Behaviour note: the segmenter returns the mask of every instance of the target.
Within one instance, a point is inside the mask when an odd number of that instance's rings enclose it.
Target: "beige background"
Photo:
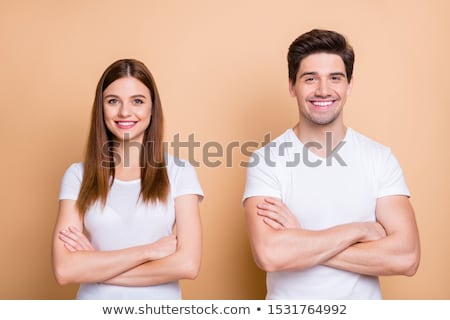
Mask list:
[[[166,138],[169,142],[177,132],[184,141],[192,132],[198,142],[216,141],[225,146],[234,141],[261,141],[270,130],[273,138],[295,124],[297,116],[296,102],[288,95],[286,55],[288,46],[296,36],[315,27],[334,29],[345,34],[356,49],[355,86],[345,110],[346,124],[391,147],[402,165],[411,191],[421,236],[422,262],[418,272],[414,278],[394,277],[382,279],[384,297],[391,299],[450,299],[450,199],[448,184],[450,180],[449,122],[450,114],[450,76],[449,4],[447,0],[291,1],[144,1],[20,1],[0,0],[0,65],[1,130],[0,185],[1,202],[0,221],[0,299],[72,299],[77,286],[59,287],[53,279],[50,261],[51,236],[56,215],[59,186],[63,172],[70,164],[81,160],[88,129],[88,121],[96,83],[107,65],[119,58],[132,57],[142,60],[153,72],[161,93],[167,123]],[[247,157],[234,148],[231,168],[225,165],[225,158],[210,158],[224,162],[220,167],[209,168],[202,164],[197,171],[206,194],[201,210],[204,233],[204,255],[201,272],[197,280],[182,282],[186,299],[260,299],[265,296],[264,274],[256,268],[251,257],[240,203],[245,181],[245,169],[238,164]],[[202,151],[197,149],[195,160],[201,160]]]

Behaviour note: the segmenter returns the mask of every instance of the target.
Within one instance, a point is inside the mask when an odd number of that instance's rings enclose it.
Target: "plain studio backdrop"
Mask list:
[[[185,299],[263,299],[265,294],[265,277],[252,261],[241,202],[245,181],[245,167],[239,164],[248,158],[242,147],[246,142],[261,143],[268,133],[273,138],[294,125],[298,116],[295,99],[289,97],[286,55],[289,44],[299,35],[314,28],[333,29],[346,35],[356,51],[354,88],[345,108],[345,123],[371,138],[391,147],[401,164],[411,193],[421,237],[422,257],[420,268],[414,277],[382,277],[382,288],[385,299],[450,299],[450,197],[447,184],[450,180],[449,122],[450,116],[450,39],[448,35],[450,5],[447,0],[291,1],[209,1],[205,0],[183,1],[86,1],[0,1],[0,39],[1,155],[0,160],[1,228],[0,299],[72,299],[78,286],[58,286],[53,277],[51,267],[51,239],[57,210],[60,182],[65,169],[72,163],[82,160],[96,84],[106,66],[119,58],[135,58],[144,62],[152,72],[159,88],[166,118],[165,140],[171,142],[177,134],[181,141],[187,141],[191,134],[200,145],[191,154],[191,160],[199,162],[197,171],[206,196],[201,206],[204,239],[202,267],[199,277],[193,281],[181,281]],[[188,149],[183,149],[180,155],[188,158]]]

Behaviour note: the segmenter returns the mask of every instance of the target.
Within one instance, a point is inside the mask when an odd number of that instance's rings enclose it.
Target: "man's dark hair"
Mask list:
[[[335,54],[341,57],[344,63],[346,70],[347,81],[350,82],[352,77],[354,60],[354,51],[344,36],[336,32],[327,30],[314,29],[301,35],[293,41],[289,48],[287,57],[288,63],[289,78],[294,85],[296,82],[296,77],[302,60],[309,55],[316,53],[328,53]]]

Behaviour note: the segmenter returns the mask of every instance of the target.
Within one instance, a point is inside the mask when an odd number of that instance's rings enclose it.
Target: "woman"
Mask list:
[[[107,68],[98,83],[92,111],[90,131],[84,163],[76,163],[69,167],[62,180],[59,209],[53,240],[53,263],[55,276],[59,284],[80,283],[77,299],[182,299],[178,279],[195,279],[199,271],[201,256],[201,227],[199,213],[199,201],[204,197],[194,169],[187,163],[165,153],[163,146],[163,117],[159,95],[152,75],[143,63],[130,59],[116,61]]]

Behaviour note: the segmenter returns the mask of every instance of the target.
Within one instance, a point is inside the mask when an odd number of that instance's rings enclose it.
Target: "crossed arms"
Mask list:
[[[83,223],[73,200],[61,200],[53,240],[53,248],[52,257],[55,276],[59,284],[100,282],[117,285],[130,286],[145,286],[161,284],[181,279],[193,279],[197,277],[199,271],[201,258],[201,227],[198,204],[199,200],[198,195],[184,195],[175,198],[176,226],[176,234],[164,237],[153,243],[119,250],[107,251],[98,251],[93,248],[89,241],[83,233]]]
[[[389,275],[414,275],[419,265],[420,255],[419,237],[412,207],[407,197],[398,195],[379,198],[376,203],[376,222],[358,222],[339,225],[325,230],[313,231],[302,229],[301,224],[285,205],[277,199],[259,196],[247,198],[244,203],[251,246],[255,261],[260,268],[268,272],[287,270],[302,270],[318,265],[324,265],[352,272],[374,276]]]

